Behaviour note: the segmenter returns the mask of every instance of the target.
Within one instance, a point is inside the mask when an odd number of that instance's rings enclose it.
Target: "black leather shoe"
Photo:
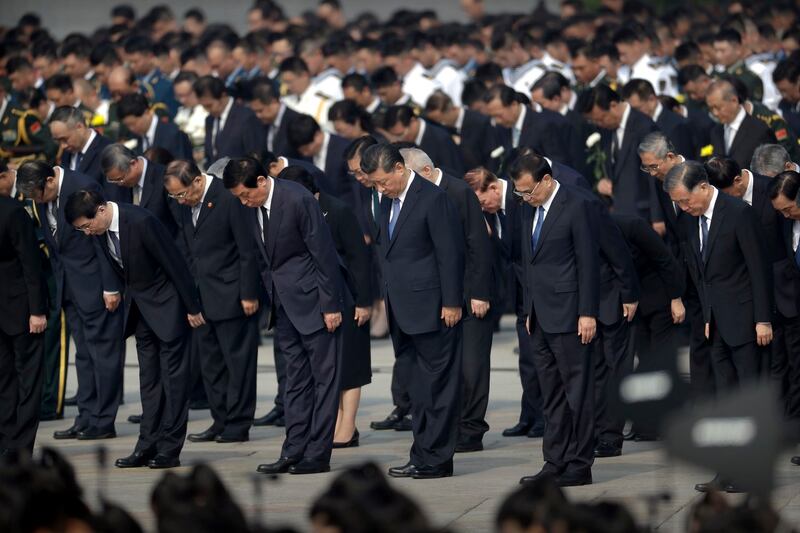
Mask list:
[[[282,419],[284,415],[283,411],[280,410],[276,407],[275,407],[265,415],[261,417],[254,419],[253,424],[255,426],[270,426],[277,425],[276,423],[278,419]]]
[[[304,459],[288,468],[288,473],[295,475],[314,474],[328,472],[330,471],[330,466],[329,462],[309,459]]]
[[[800,466],[800,456],[793,456],[790,461],[791,461],[791,463],[797,466]]]
[[[220,443],[230,443],[249,442],[249,435],[231,436],[221,434],[216,436],[213,442]]]
[[[151,469],[163,469],[179,467],[180,465],[180,461],[178,457],[172,457],[160,454],[157,454],[154,458],[149,461],[147,466]]]
[[[601,458],[616,457],[622,455],[621,447],[617,446],[612,443],[605,441],[600,441],[596,447],[594,451],[594,457]]]
[[[527,423],[519,422],[514,426],[510,428],[505,429],[502,433],[502,437],[517,437],[526,436],[531,429],[532,425]]]
[[[65,430],[55,431],[53,434],[53,438],[57,440],[76,439],[79,433],[85,429],[74,425],[69,428]]]
[[[482,451],[484,450],[484,447],[482,441],[464,441],[457,444],[455,448],[455,453],[466,453]]]
[[[374,421],[370,423],[371,429],[378,430],[386,430],[395,429],[395,425],[404,417],[404,414],[396,407],[388,417],[381,421]]]
[[[360,438],[359,432],[357,428],[356,428],[350,440],[346,442],[333,442],[332,448],[336,449],[358,447]]]
[[[78,396],[74,395],[70,397],[66,397],[62,403],[66,406],[76,406],[77,404],[77,397]]]
[[[711,481],[703,483],[699,483],[695,485],[695,490],[704,493],[714,491],[723,491],[727,483],[723,480],[717,475]]]
[[[536,474],[529,476],[522,477],[519,481],[519,484],[523,484],[536,482],[544,478],[552,478],[554,479],[558,477],[558,472],[552,469],[546,467]]]
[[[91,427],[79,432],[77,436],[77,440],[95,440],[116,438],[116,433],[114,429],[108,430],[102,430],[98,428],[93,428]]]
[[[210,442],[215,440],[215,438],[219,436],[218,432],[210,428],[200,433],[191,434],[187,435],[187,440],[191,442]]]
[[[407,415],[403,417],[397,422],[396,422],[393,428],[396,431],[412,431],[413,429],[411,417]]]
[[[412,473],[416,470],[416,467],[410,462],[402,466],[389,468],[388,473],[389,477],[402,478],[411,477]]]
[[[735,494],[747,492],[746,490],[735,484],[731,482],[727,482],[724,486],[723,489],[726,493],[730,493]]]
[[[527,433],[527,438],[541,438],[544,436],[545,426],[543,422],[539,422],[534,424]]]
[[[140,424],[142,419],[142,414],[137,414],[139,415],[131,415],[127,418],[128,422],[135,424]]]
[[[586,472],[565,472],[556,477],[556,484],[560,487],[565,487],[589,485],[592,484],[592,478],[591,471]]]
[[[414,479],[435,479],[449,477],[453,476],[453,468],[452,461],[445,464],[436,466],[423,465],[415,467],[411,472],[411,477]]]
[[[303,458],[297,458],[281,457],[277,462],[266,464],[262,464],[257,467],[257,472],[267,474],[276,474],[288,472],[290,467],[300,462]]]
[[[155,453],[149,452],[136,451],[127,457],[117,459],[115,462],[115,466],[119,468],[134,468],[147,466],[148,462],[154,457]]]

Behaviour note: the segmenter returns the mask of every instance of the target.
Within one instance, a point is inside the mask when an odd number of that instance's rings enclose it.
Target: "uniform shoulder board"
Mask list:
[[[422,73],[422,77],[429,80],[433,80],[434,78],[435,77],[428,73]]]
[[[159,75],[155,75],[151,78],[150,83],[154,85],[158,83],[159,83],[160,79],[158,76]]]
[[[551,70],[552,69],[561,70],[565,69],[565,65],[563,63],[556,61],[552,61],[550,65]]]
[[[315,92],[315,96],[321,99],[326,100],[330,100],[331,98],[326,94],[320,91]]]

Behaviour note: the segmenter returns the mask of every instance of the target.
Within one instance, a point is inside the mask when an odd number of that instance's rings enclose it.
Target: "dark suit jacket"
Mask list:
[[[441,318],[442,307],[462,307],[464,293],[463,289],[464,257],[463,233],[457,209],[448,198],[445,192],[419,175],[414,176],[395,224],[393,235],[389,239],[388,226],[391,213],[392,199],[384,197],[382,202],[381,225],[378,241],[386,304],[400,328],[409,335],[437,332],[444,327]]]
[[[585,177],[578,171],[564,164],[554,160],[551,160],[552,177],[561,183],[582,188],[591,191],[591,187]]]
[[[179,206],[181,218],[182,236],[189,251],[191,272],[198,289],[204,315],[208,320],[219,321],[243,317],[244,313],[241,304],[241,300],[257,300],[259,296],[259,273],[256,253],[256,243],[248,222],[249,210],[223,186],[221,179],[213,179],[199,211],[196,227],[192,222],[192,208],[188,206]]]
[[[567,162],[571,161],[570,140],[570,125],[562,115],[548,110],[537,112],[527,106],[519,141],[519,147],[530,147],[542,155],[556,161]],[[506,153],[510,153],[512,148],[513,134],[511,128],[498,128],[499,134]]]
[[[646,135],[657,130],[655,123],[647,116],[631,107],[624,134],[622,145],[619,149],[617,159],[612,164],[612,146],[614,131],[601,129],[603,147],[607,156],[606,162],[607,174],[613,183],[613,209],[614,213],[637,215],[649,220],[651,216],[650,209],[651,189],[654,185],[652,177],[641,170],[641,164],[638,154],[638,146]]]
[[[94,237],[95,249],[110,261],[119,277],[124,281],[125,293],[125,336],[133,335],[140,315],[160,340],[167,342],[175,340],[186,333],[189,328],[187,314],[196,314],[202,311],[195,286],[186,262],[166,229],[150,211],[141,207],[124,204],[117,204],[119,211],[119,234],[122,268],[112,257],[109,251],[107,233]]]
[[[645,220],[634,216],[614,214],[611,218],[622,233],[631,251],[641,289],[638,313],[649,314],[659,310],[669,309],[671,300],[681,297],[685,288],[685,271],[672,254],[665,242]]]
[[[273,180],[274,191],[272,199],[267,242],[263,242],[263,234],[258,222],[258,209],[251,209],[250,222],[263,263],[261,267],[262,280],[271,302],[275,301],[275,291],[294,328],[302,334],[309,335],[324,328],[323,313],[334,313],[343,311],[345,288],[333,239],[317,201],[303,186],[290,181]]]
[[[114,142],[106,137],[97,133],[94,139],[81,159],[75,171],[88,176],[92,178],[101,186],[105,199],[109,201],[125,201],[125,192],[119,187],[107,181],[101,167],[101,154],[104,148]],[[73,153],[68,151],[64,151],[61,156],[59,165],[66,169],[70,169],[72,159],[77,156]]]
[[[47,290],[42,271],[42,264],[33,222],[22,204],[12,198],[0,197],[0,277],[3,281],[0,285],[0,331],[9,336],[23,335],[29,332],[29,315],[47,315]]]
[[[319,197],[319,205],[323,215],[330,229],[336,249],[346,268],[346,279],[348,287],[357,307],[370,307],[372,303],[372,289],[371,285],[372,271],[372,255],[364,240],[363,235],[359,229],[357,219],[351,208],[340,200],[321,191]]]
[[[683,154],[692,159],[698,157],[700,153],[700,147],[697,146],[694,132],[691,123],[685,118],[670,110],[664,108],[655,123],[659,130],[665,134],[677,151],[677,153]]]
[[[426,153],[437,167],[441,168],[444,172],[457,177],[462,178],[466,170],[459,147],[455,143],[447,130],[428,121],[421,120],[426,123],[424,132],[419,147],[422,150]]]
[[[699,223],[697,217],[685,216],[680,219],[683,248],[690,274],[700,296],[706,323],[714,321],[723,340],[730,346],[738,346],[755,340],[755,323],[772,321],[772,309],[771,268],[763,245],[764,239],[755,211],[743,201],[719,192],[713,213],[709,235],[707,261],[703,262],[700,252]]]
[[[522,263],[524,270],[524,309],[531,322],[531,330],[537,320],[544,332],[552,334],[577,334],[578,316],[597,317],[599,308],[600,265],[596,229],[593,225],[593,207],[573,189],[562,185],[556,193],[542,227],[536,251],[531,251],[531,239],[535,211],[527,204],[523,205],[522,216]]]
[[[464,165],[467,170],[482,166],[491,170],[496,170],[499,159],[493,159],[490,154],[501,144],[497,135],[497,129],[493,126],[489,117],[473,110],[465,109],[463,122],[460,131],[456,132],[460,139],[459,147]]]
[[[67,223],[64,212],[67,200],[71,194],[80,190],[90,190],[102,192],[96,181],[89,176],[64,169],[57,211],[57,230],[55,238],[49,228],[46,213],[48,204],[36,204],[43,227],[43,233],[49,252],[57,287],[56,303],[59,308],[63,306],[64,298],[68,298],[85,314],[103,312],[104,308],[103,291],[120,292],[121,285],[110,263],[105,255],[97,252],[90,238]]]
[[[165,167],[147,159],[144,182],[140,196],[139,207],[146,209],[156,216],[174,239],[178,234],[178,220],[180,216],[177,203],[169,199],[164,184]],[[113,196],[119,198],[116,202],[128,204],[132,204],[132,188],[109,184],[112,187],[123,190],[116,192]]]
[[[295,119],[302,114],[293,110],[287,106],[281,120],[280,125],[273,136],[273,140],[272,153],[277,156],[294,157],[299,157],[288,141],[288,130]],[[268,130],[269,127],[265,127],[265,143]]]
[[[705,106],[691,105],[687,105],[687,117],[692,129],[692,136],[694,144],[698,149],[698,153],[694,154],[688,154],[690,159],[696,158],[700,156],[699,150],[711,144],[711,140],[710,133],[717,123],[710,116],[708,110]]]
[[[589,123],[580,111],[570,110],[564,115],[563,115],[569,125],[569,158],[565,161],[578,172],[584,176],[592,176],[593,168],[587,163],[588,153],[586,146],[586,139],[594,132],[598,131],[596,127]]]
[[[777,142],[774,134],[766,123],[750,115],[746,114],[731,144],[730,153],[725,153],[724,128],[723,124],[716,124],[710,133],[710,141],[713,146],[713,155],[717,156],[728,157],[735,160],[742,168],[749,168],[755,149],[761,144]]]
[[[464,180],[443,174],[440,186],[446,193],[448,197],[457,208],[461,221],[465,246],[464,301],[469,312],[471,299],[486,301],[496,300],[492,290],[492,285],[493,272],[491,243],[479,202],[474,192]]]
[[[186,134],[178,128],[175,124],[164,119],[160,119],[157,123],[154,139],[153,146],[165,149],[176,159],[180,159],[193,161],[193,154],[192,143]],[[141,155],[143,152],[143,146],[142,139],[140,136],[137,141],[136,152]]]
[[[798,316],[798,297],[800,297],[800,288],[792,273],[793,255],[787,256],[784,244],[784,217],[772,207],[767,190],[771,179],[762,175],[754,174],[752,207],[762,228],[763,242],[768,261],[772,264],[773,282],[776,309],[785,317],[792,318]],[[789,231],[791,238],[791,225]]]
[[[213,129],[216,118],[210,115],[206,118],[205,129],[205,158],[208,165],[223,157],[239,157],[261,153],[266,145],[266,131],[262,124],[248,107],[234,103],[231,109],[224,126],[217,136],[216,141],[216,146],[212,146]]]

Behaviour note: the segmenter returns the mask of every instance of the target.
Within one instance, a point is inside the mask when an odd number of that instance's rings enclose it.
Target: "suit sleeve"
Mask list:
[[[237,200],[231,200],[228,213],[239,256],[240,278],[240,300],[256,300],[259,296],[259,268],[257,254],[257,244],[249,223],[250,217],[249,209],[244,206]]]
[[[445,193],[443,192],[435,197],[433,206],[427,213],[427,223],[429,234],[433,243],[442,293],[442,307],[461,307],[463,302],[464,256],[463,233],[460,220],[456,209]]]
[[[178,130],[179,155],[175,157],[179,159],[184,159],[189,161],[193,161],[193,151],[192,144],[188,136],[185,132]]]
[[[155,258],[175,287],[189,314],[201,313],[201,309],[195,285],[185,260],[179,252],[172,237],[163,225],[154,217],[146,217],[144,225],[141,229],[142,233],[141,238],[149,253]]]
[[[572,237],[574,243],[578,274],[578,310],[579,316],[597,317],[599,310],[599,288],[600,284],[599,273],[599,251],[597,243],[598,236],[596,220],[596,211],[585,202],[581,202],[573,209],[572,218]]]
[[[338,218],[338,231],[344,250],[344,255],[343,259],[352,279],[355,303],[359,307],[371,307],[371,254],[359,229],[359,225],[355,215],[348,207],[335,211]]]
[[[617,282],[620,286],[622,301],[626,303],[631,303],[639,300],[639,283],[638,278],[630,251],[620,230],[613,222],[608,214],[599,212],[599,206],[596,210],[596,219],[599,236],[599,246],[615,274]]]
[[[251,113],[248,113],[245,123],[242,127],[244,138],[244,154],[260,154],[263,149],[266,145],[266,130],[257,117]]]
[[[753,294],[754,316],[756,322],[772,322],[773,297],[772,282],[772,268],[767,259],[767,254],[764,248],[764,240],[754,210],[748,206],[744,211],[743,216],[739,216],[736,233],[748,270]]]
[[[465,261],[465,277],[464,284],[466,300],[473,299],[491,301],[491,280],[492,258],[491,242],[486,226],[486,222],[476,195],[470,188],[464,187],[460,207],[464,228],[464,235],[466,240]]]
[[[652,183],[650,189],[650,221],[653,223],[660,222],[664,222],[665,220],[664,212],[659,199],[660,189],[662,186],[660,181],[656,178],[651,178]]]
[[[29,310],[30,315],[47,315],[47,289],[44,283],[40,256],[34,226],[32,221],[23,208],[15,208],[11,214],[12,220],[9,228],[11,242],[16,252],[22,267],[23,275],[27,291]]]
[[[341,312],[343,304],[341,291],[343,290],[338,257],[328,225],[325,221],[317,201],[314,197],[309,194],[300,196],[298,208],[295,212],[295,216],[298,217],[297,224],[305,244],[315,263],[318,279],[318,286],[320,302],[320,312],[324,314]]]
[[[666,292],[670,299],[675,299],[681,297],[685,288],[685,275],[679,264],[659,235],[644,220],[636,218],[631,234],[634,244],[656,268],[659,277],[662,281]]]

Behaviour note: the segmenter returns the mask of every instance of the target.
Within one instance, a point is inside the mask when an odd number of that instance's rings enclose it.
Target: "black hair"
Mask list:
[[[635,78],[628,81],[623,87],[621,93],[622,98],[626,100],[635,94],[640,100],[646,100],[657,95],[650,81],[643,79]]]
[[[309,74],[310,72],[306,62],[301,58],[297,56],[293,56],[285,59],[281,62],[278,68],[278,72],[282,74],[286,72],[291,72],[295,74]]]
[[[133,116],[140,117],[146,113],[150,106],[146,97],[140,93],[131,93],[123,96],[117,104],[117,117],[121,120],[129,116]]]
[[[349,161],[357,156],[361,156],[366,149],[379,143],[374,137],[365,134],[365,136],[355,139],[349,144],[344,153],[345,160]]]
[[[114,6],[111,10],[111,17],[114,18],[118,17],[126,19],[132,21],[136,19],[135,12],[133,7],[127,4],[119,4],[121,5]]]
[[[94,219],[98,208],[106,203],[101,193],[93,190],[80,190],[71,194],[68,198],[65,207],[65,217],[68,224],[72,225],[74,221],[80,218]]]
[[[140,53],[146,55],[150,55],[154,53],[154,42],[148,37],[140,35],[135,35],[127,39],[124,46],[125,53],[128,54]]]
[[[364,173],[371,174],[380,168],[384,172],[392,172],[398,163],[405,165],[403,158],[398,148],[390,144],[384,143],[380,143],[369,147],[362,152],[360,167]]]
[[[681,86],[685,86],[688,83],[693,82],[703,77],[708,77],[708,75],[703,67],[699,65],[694,64],[688,65],[680,69],[678,73],[678,82]]]
[[[376,89],[393,85],[399,82],[399,77],[394,69],[387,66],[376,69],[371,76],[371,83]]]
[[[223,173],[223,184],[227,189],[231,189],[240,185],[251,189],[257,187],[257,180],[259,176],[268,176],[268,172],[264,167],[261,162],[252,157],[243,157],[241,158],[232,158],[227,164]]]
[[[417,118],[413,109],[407,105],[394,105],[387,108],[383,121],[383,128],[389,130],[399,123],[407,127],[413,119]]]
[[[509,168],[509,174],[514,181],[520,179],[524,173],[532,176],[535,183],[539,182],[548,174],[552,175],[552,170],[550,165],[544,157],[535,153],[526,153],[513,160]]]
[[[768,189],[769,198],[772,200],[776,199],[780,194],[792,200],[797,200],[800,193],[800,173],[793,171],[783,171],[778,174],[769,182]]]
[[[321,131],[320,127],[317,123],[314,118],[308,115],[302,114],[294,119],[289,126],[287,135],[289,143],[295,150],[314,141],[314,136]]]
[[[728,42],[734,44],[741,44],[742,40],[740,32],[733,28],[722,28],[714,37],[714,42]]]
[[[363,74],[357,73],[350,73],[343,77],[341,84],[343,90],[349,87],[353,87],[356,91],[361,92],[366,88],[371,88],[369,81]]]
[[[186,11],[183,18],[187,19],[191,18],[196,20],[202,23],[206,21],[205,13],[200,9],[195,7],[196,8],[191,8]]]
[[[734,178],[741,174],[741,168],[735,160],[729,158],[717,157],[713,157],[703,165],[705,169],[710,184],[719,189],[724,189],[732,186],[734,182]]]
[[[193,90],[198,97],[209,96],[216,99],[219,99],[226,95],[226,90],[224,82],[218,78],[210,75],[202,76],[193,84]]]
[[[280,172],[277,177],[279,179],[295,182],[305,187],[311,194],[315,194],[319,192],[318,187],[312,175],[303,167],[295,165],[289,165]]]
[[[700,184],[708,181],[708,176],[702,163],[694,161],[686,161],[673,167],[667,174],[662,188],[667,192],[673,190],[678,186],[682,186],[690,191]]]
[[[561,94],[561,89],[570,87],[570,83],[568,79],[559,72],[547,72],[532,85],[531,92],[541,89],[545,98],[549,100]]]
[[[280,99],[280,93],[271,79],[265,77],[254,79],[253,81],[250,94],[252,100],[257,100],[265,104],[269,104]]]
[[[59,73],[52,76],[46,80],[44,86],[46,90],[57,90],[63,93],[73,91],[73,84],[72,80],[68,75]]]
[[[469,107],[476,102],[482,101],[487,90],[485,84],[477,80],[469,80],[464,83],[461,97],[463,105]]]
[[[605,111],[609,110],[613,102],[619,103],[621,99],[620,95],[615,91],[602,83],[596,86],[580,93],[574,109],[583,114],[589,114],[595,106]]]

